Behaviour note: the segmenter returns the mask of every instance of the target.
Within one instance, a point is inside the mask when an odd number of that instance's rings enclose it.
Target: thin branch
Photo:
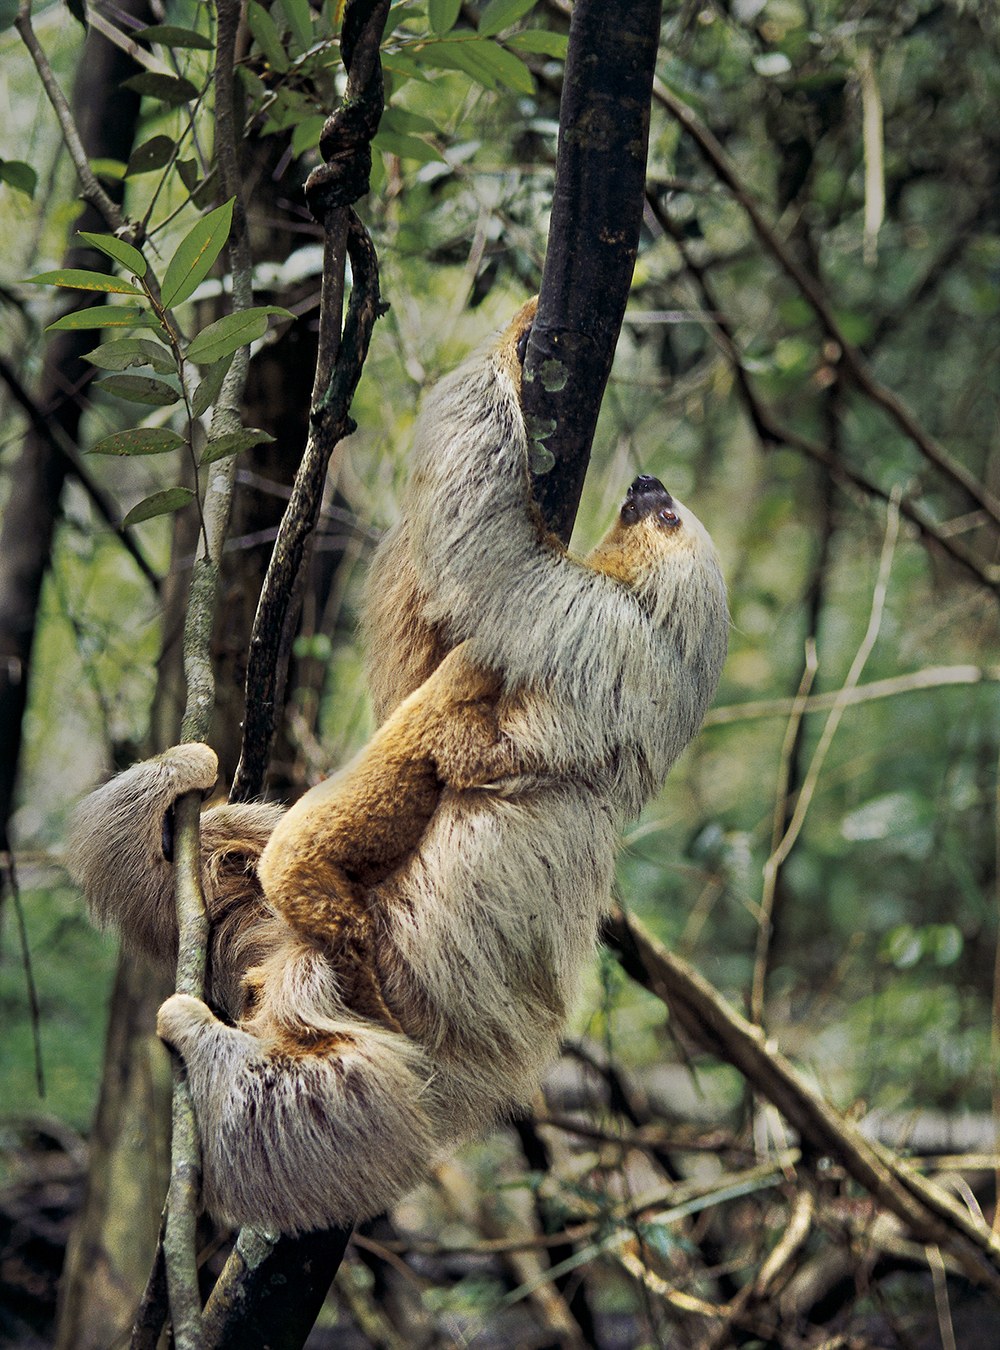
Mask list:
[[[762,1025],[765,986],[778,874],[778,865],[775,861],[781,834],[787,818],[794,749],[798,742],[806,704],[818,667],[815,641],[810,636],[805,645],[805,659],[799,689],[792,703],[779,757],[778,786],[775,796],[771,853],[764,869],[761,900],[757,917],[758,928],[749,1005],[751,1021]]]
[[[1000,524],[1000,500],[962,464],[954,459],[922,426],[904,402],[874,376],[859,350],[847,340],[820,285],[798,261],[791,250],[770,225],[753,197],[743,184],[733,163],[720,143],[689,106],[680,99],[659,79],[654,79],[653,95],[687,131],[720,178],[746,213],[760,241],[798,288],[813,310],[827,334],[838,345],[843,365],[856,384],[875,404],[883,409],[926,459],[932,463],[995,521]]]
[[[349,214],[348,250],[352,264],[353,283],[340,353],[330,380],[313,409],[307,444],[294,480],[291,498],[283,515],[255,615],[248,656],[244,726],[241,754],[230,794],[231,801],[246,801],[261,793],[283,695],[296,612],[297,584],[319,513],[331,455],[341,439],[355,429],[348,410],[366,358],[373,327],[382,310],[377,261],[369,236],[353,209]]]
[[[193,1104],[182,1064],[175,1058],[172,1115],[171,1173],[163,1246],[174,1340],[179,1350],[198,1350],[202,1344],[201,1305],[196,1262],[196,1229],[200,1184],[200,1155]],[[203,549],[194,561],[183,639],[184,667],[187,689],[181,736],[186,741],[206,739],[216,698],[211,644],[220,566],[231,505],[235,466],[234,457],[211,466],[206,486],[202,515]],[[234,56],[240,9],[239,0],[219,0],[215,76],[216,98],[216,149],[222,189],[235,198],[229,255],[233,281],[233,307],[237,310],[252,305],[251,264],[239,167],[237,122],[234,113]],[[201,885],[199,820],[201,797],[195,793],[181,797],[176,806],[176,898],[179,934],[176,992],[203,997],[209,925]],[[248,348],[238,349],[213,412],[212,431],[217,436],[238,427],[249,362]]]
[[[111,230],[116,230],[123,224],[123,217],[119,207],[104,190],[92,170],[71,109],[32,26],[31,19],[32,0],[20,0],[14,26],[32,58],[50,102],[55,112],[69,153],[82,187],[82,196],[101,212]]]
[[[807,696],[801,704],[804,714],[829,710],[840,702],[846,708],[908,693],[940,688],[995,683],[1000,682],[1000,667],[979,667],[971,665],[936,666],[855,686]],[[703,722],[703,729],[763,718],[789,716],[796,708],[797,700],[793,698],[777,698],[716,707],[708,711]]]

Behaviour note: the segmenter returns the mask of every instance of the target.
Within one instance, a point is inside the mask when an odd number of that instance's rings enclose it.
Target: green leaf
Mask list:
[[[191,29],[167,24],[156,24],[148,26],[133,33],[133,37],[150,42],[154,42],[170,48],[188,48],[209,51],[214,51],[214,43],[210,38]]]
[[[129,158],[126,169],[126,176],[155,171],[165,166],[170,160],[176,148],[176,142],[170,137],[163,135],[156,135],[135,148]]]
[[[198,96],[198,90],[192,82],[183,77],[148,71],[129,78],[122,82],[124,86],[134,91],[172,106],[177,106],[196,100]]]
[[[312,13],[308,0],[280,0],[281,6],[298,49],[303,52],[309,49],[314,40],[312,17]]]
[[[177,512],[191,502],[196,494],[190,489],[179,486],[157,492],[137,504],[124,517],[123,526],[128,527],[156,517]]]
[[[142,254],[133,246],[113,235],[80,231],[79,235],[94,247],[120,263],[133,274],[139,277],[146,276],[147,264]]]
[[[152,377],[124,374],[117,374],[97,382],[97,386],[118,397],[128,401],[157,406],[170,406],[180,399],[179,391],[164,381]]]
[[[163,281],[161,298],[163,306],[168,309],[186,300],[207,275],[226,242],[230,231],[235,197],[231,199],[199,220],[181,243],[168,265]]]
[[[443,161],[444,157],[435,147],[415,136],[380,130],[373,142],[374,147],[382,152],[394,154],[401,158],[407,158],[423,163]]]
[[[0,0],[0,32],[5,31],[13,26],[19,7],[18,0]]]
[[[271,67],[279,73],[284,73],[289,68],[289,59],[282,43],[278,28],[269,12],[255,0],[249,0],[247,8],[247,23],[253,36]]]
[[[123,161],[107,157],[95,157],[90,159],[90,166],[96,176],[110,182],[120,182],[124,180],[126,169],[126,165]]]
[[[536,0],[488,0],[481,13],[478,25],[479,36],[488,37],[493,36],[514,24],[535,6]]]
[[[276,438],[262,429],[244,428],[238,431],[224,435],[208,442],[198,464],[203,466],[232,455],[261,443],[272,443]]]
[[[525,65],[517,56],[490,40],[476,38],[465,40],[448,40],[424,45],[421,49],[421,57],[428,66],[461,71],[468,75],[485,88],[493,90],[502,84],[519,93],[531,94],[534,90],[533,78]]]
[[[288,311],[276,306],[265,306],[234,312],[210,324],[193,339],[185,354],[188,359],[199,365],[211,365],[262,336],[267,330],[267,315],[272,314],[294,317]]]
[[[298,156],[316,147],[319,143],[326,118],[321,115],[316,115],[305,118],[296,125],[292,133],[291,143],[292,154]]]
[[[428,18],[432,31],[439,36],[443,36],[453,28],[458,18],[461,8],[461,0],[428,0]]]
[[[184,160],[178,160],[176,164],[177,171],[185,188],[192,194],[201,180],[201,167],[195,158]]]
[[[429,118],[406,109],[395,107],[390,107],[385,109],[379,125],[380,130],[384,129],[404,133],[427,134],[435,135],[440,134],[440,130],[436,123]]]
[[[27,279],[28,284],[52,285],[95,292],[126,294],[143,296],[144,292],[133,284],[107,274],[85,269],[66,268],[43,273]]]
[[[568,46],[568,35],[541,29],[526,29],[513,35],[506,39],[506,45],[531,54],[538,54],[565,60]]]
[[[91,448],[90,453],[124,456],[160,454],[177,449],[186,444],[184,438],[170,428],[162,427],[137,427],[104,437]]]
[[[153,341],[139,338],[119,338],[100,345],[86,355],[86,359],[99,368],[117,371],[122,371],[134,366],[150,365],[157,373],[176,373],[176,364],[170,351]]]
[[[233,352],[210,367],[196,388],[192,401],[192,411],[194,416],[199,417],[213,405],[218,397],[224,380],[232,363]]]
[[[72,330],[70,331],[98,328],[132,327],[143,320],[143,311],[136,307],[128,306],[93,306],[66,315],[46,326],[45,331]]]
[[[25,162],[0,159],[0,180],[6,183],[12,188],[33,199],[37,184],[37,173],[31,165]]]

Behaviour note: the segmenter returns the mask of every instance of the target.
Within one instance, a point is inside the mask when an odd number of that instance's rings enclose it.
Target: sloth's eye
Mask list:
[[[675,512],[668,508],[663,508],[658,513],[658,521],[666,528],[674,528],[680,524],[680,519]]]
[[[638,518],[638,511],[635,505],[632,501],[628,500],[622,506],[620,514],[620,518],[623,524],[630,525],[634,523]]]
[[[516,346],[516,350],[519,363],[523,366],[525,359],[527,346],[531,330],[530,324],[524,331],[519,338]]]

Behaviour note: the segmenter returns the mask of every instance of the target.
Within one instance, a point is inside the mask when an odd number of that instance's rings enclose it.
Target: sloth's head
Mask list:
[[[670,493],[658,479],[649,475],[639,475],[631,484],[614,525],[588,559],[591,563],[632,586],[640,586],[646,578],[659,573],[665,568],[671,573],[703,566],[718,575],[718,564],[714,546],[706,530],[694,513]]]

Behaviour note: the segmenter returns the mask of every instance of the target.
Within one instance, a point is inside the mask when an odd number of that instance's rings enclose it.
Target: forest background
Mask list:
[[[710,0],[666,4],[654,90],[643,226],[632,290],[574,538],[584,547],[601,535],[636,472],[655,473],[709,525],[724,560],[733,617],[729,662],[706,726],[621,850],[620,902],[779,1044],[829,1101],[893,1147],[917,1153],[972,1212],[994,1213],[1000,1028],[997,931],[1000,446],[1000,19],[988,0]],[[526,1344],[821,1343],[975,1345],[997,1310],[958,1268],[877,1210],[832,1161],[803,1150],[746,1076],[671,1027],[661,1000],[602,953],[537,1118],[465,1152],[349,1256],[324,1319],[365,1343],[452,1344],[458,1332]],[[128,405],[78,360],[102,335],[77,331],[75,365],[45,357],[67,296],[24,280],[66,264],[79,209],[77,177],[28,51],[9,25],[0,35],[0,218],[7,243],[0,271],[0,498],[6,537],[46,545],[30,665],[6,648],[0,741],[0,825],[18,866],[19,904],[6,872],[0,981],[4,1177],[1,1334],[17,1345],[50,1344],[67,1228],[84,1200],[85,1140],[116,1052],[107,1012],[124,998],[114,941],[93,931],[59,861],[71,804],[100,776],[176,738],[183,693],[176,651],[192,537],[188,511],[120,524],[125,512],[181,481],[179,455],[93,455],[95,444],[130,425]],[[386,301],[351,411],[358,428],[336,451],[302,600],[287,707],[271,771],[272,791],[288,797],[347,759],[372,728],[354,625],[366,558],[397,509],[418,396],[537,290],[546,246],[568,4],[394,3],[383,47],[387,92],[363,215],[378,252]],[[302,197],[325,114],[342,88],[333,11],[280,0],[248,7],[240,76],[252,115],[243,152],[257,303],[284,308],[255,346],[243,421],[275,438],[241,449],[213,650],[219,687],[211,734],[228,780],[237,766],[246,646],[260,579],[306,431],[322,244]],[[102,32],[163,23],[210,33],[202,5],[92,6],[90,36],[63,5],[37,4],[34,28],[81,117],[116,135],[93,164],[135,217],[148,216],[153,255],[166,259],[217,194],[212,178],[210,52],[150,34],[138,59],[87,90],[87,63]],[[133,1123],[132,1153],[99,1155],[135,1212],[105,1243],[103,1290],[76,1291],[89,1320],[141,1289],[159,1213],[165,1063],[148,1033],[151,986],[137,1019],[124,1116]],[[607,1243],[631,1196],[657,1185],[685,1214],[631,1222],[627,1243]],[[590,1223],[557,1280],[522,1231],[568,1231]],[[198,328],[226,311],[221,269],[190,297]],[[764,1257],[797,1222],[802,1233],[775,1282],[756,1287]],[[25,475],[26,440],[56,438],[46,474]],[[137,72],[191,83],[192,95],[139,83],[123,96],[118,84]],[[37,992],[36,1019],[23,964],[22,918]],[[0,557],[0,597],[10,598],[11,551]],[[40,1039],[46,1096],[38,1097],[35,1039]],[[24,628],[10,602],[0,624]]]

